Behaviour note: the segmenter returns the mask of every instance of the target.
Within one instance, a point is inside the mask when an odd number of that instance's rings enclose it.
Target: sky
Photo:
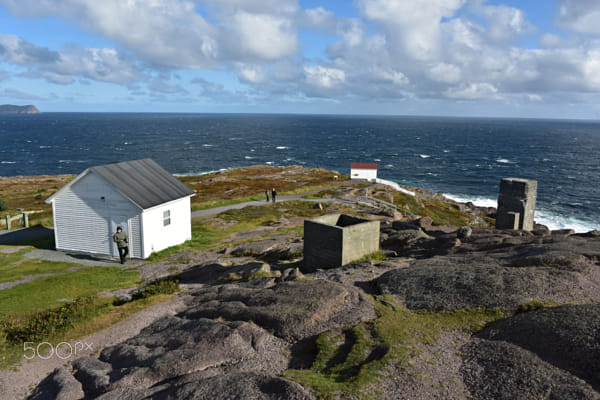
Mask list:
[[[600,0],[167,0],[0,0],[0,104],[34,104],[43,112],[149,112],[361,114],[600,119]]]

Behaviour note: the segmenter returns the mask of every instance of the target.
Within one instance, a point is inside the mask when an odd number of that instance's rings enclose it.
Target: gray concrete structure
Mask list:
[[[379,233],[380,225],[379,221],[372,221],[341,214],[331,214],[304,221],[304,258],[303,271],[312,272],[319,268],[333,268],[347,264],[375,251],[379,250]]]
[[[534,216],[536,204],[537,190],[537,181],[518,178],[504,178],[501,180],[498,201],[496,224],[497,229],[516,229],[531,231],[534,227]]]

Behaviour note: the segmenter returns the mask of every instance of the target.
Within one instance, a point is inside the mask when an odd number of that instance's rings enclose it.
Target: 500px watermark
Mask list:
[[[93,351],[93,343],[79,342],[79,341],[72,344],[68,342],[60,342],[55,347],[52,343],[46,342],[40,342],[36,347],[34,342],[24,342],[24,358],[30,360],[36,357],[43,359],[48,359],[55,355],[61,359],[68,359],[84,351]]]

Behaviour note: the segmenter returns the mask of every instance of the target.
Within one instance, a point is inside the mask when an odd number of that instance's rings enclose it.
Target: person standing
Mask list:
[[[269,193],[268,188],[265,192],[266,198],[266,202],[269,202]]]
[[[271,194],[273,204],[275,201],[276,203],[276,197],[277,193],[275,188],[273,188]]]
[[[128,237],[127,233],[123,231],[121,227],[117,227],[117,232],[113,236],[113,240],[117,245],[120,258],[120,264],[124,264],[126,257],[128,254]]]

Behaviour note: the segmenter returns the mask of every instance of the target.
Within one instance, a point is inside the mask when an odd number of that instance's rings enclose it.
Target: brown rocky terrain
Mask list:
[[[96,357],[82,357],[54,371],[32,392],[30,399],[236,399],[314,399],[318,398],[379,399],[600,399],[600,232],[550,231],[539,224],[533,232],[496,230],[481,222],[495,211],[459,205],[472,216],[469,228],[441,224],[427,215],[399,219],[400,215],[362,207],[353,208],[358,215],[381,220],[381,253],[344,267],[301,273],[302,232],[295,230],[265,237],[266,229],[242,233],[210,252],[177,254],[161,263],[182,271],[172,275],[179,279],[186,308],[174,315],[160,316],[136,336],[102,350]],[[299,222],[282,215],[277,223],[296,227]],[[167,269],[150,266],[158,276],[167,275]]]

